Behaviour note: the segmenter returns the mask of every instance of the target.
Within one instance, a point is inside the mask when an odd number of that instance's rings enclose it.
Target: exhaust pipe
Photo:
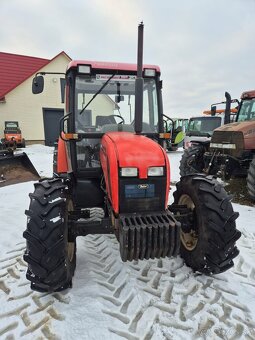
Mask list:
[[[225,92],[226,104],[225,111],[224,124],[229,124],[230,122],[231,106],[231,95],[227,92]]]
[[[143,89],[144,85],[143,72],[143,36],[144,26],[143,22],[141,22],[138,27],[138,39],[137,60],[137,76],[135,84],[135,122],[134,126],[136,134],[140,134],[142,132],[143,126]]]

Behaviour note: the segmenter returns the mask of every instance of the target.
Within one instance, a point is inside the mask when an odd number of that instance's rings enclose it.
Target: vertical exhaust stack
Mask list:
[[[227,92],[225,92],[226,104],[225,111],[224,124],[229,124],[230,122],[231,105],[231,97],[229,93]]]
[[[143,88],[144,84],[143,73],[143,35],[144,25],[142,21],[138,27],[138,40],[137,61],[137,78],[135,84],[135,123],[134,125],[136,134],[140,134],[142,132],[143,124]]]

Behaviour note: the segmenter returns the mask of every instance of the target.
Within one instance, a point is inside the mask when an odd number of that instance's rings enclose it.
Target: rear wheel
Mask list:
[[[27,248],[24,255],[24,259],[28,264],[27,279],[31,281],[31,288],[40,291],[57,291],[65,289],[71,286],[76,264],[76,240],[69,237],[67,221],[68,211],[73,210],[72,202],[67,196],[65,186],[61,179],[52,179],[50,180],[44,180],[35,184],[35,189],[34,193],[30,195],[31,200],[29,209],[26,213],[28,217],[27,224],[27,228],[23,235],[27,241]]]
[[[210,176],[205,176],[201,174],[197,175],[183,177],[177,185],[177,190],[174,194],[174,204],[181,205],[185,205],[193,214],[192,221],[182,227],[181,234],[181,246],[180,251],[185,263],[195,271],[207,274],[218,273],[223,272],[233,266],[233,259],[237,256],[239,252],[235,245],[236,241],[242,235],[236,228],[235,221],[239,214],[233,211],[232,205],[226,192],[219,182]],[[178,221],[178,213],[176,217]]]
[[[247,185],[248,193],[251,199],[254,200],[255,200],[255,157],[250,164],[247,177]]]
[[[179,166],[180,171],[180,175],[183,176],[196,173],[200,173],[203,172],[204,166],[204,161],[203,156],[205,151],[203,145],[199,144],[193,144],[195,145],[191,145],[188,149],[185,149],[182,157],[180,163],[180,168]]]

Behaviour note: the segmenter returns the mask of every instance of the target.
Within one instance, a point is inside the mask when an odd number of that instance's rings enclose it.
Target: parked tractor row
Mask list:
[[[211,104],[211,109],[203,112],[203,115],[193,116],[189,119],[185,118],[171,118],[165,115],[164,116],[165,131],[169,133],[169,137],[166,141],[165,149],[169,151],[176,151],[180,146],[186,149],[191,146],[195,142],[199,142],[210,141],[213,131],[220,126],[230,123],[235,121],[235,117],[237,112],[237,108],[240,102],[236,99],[231,99],[231,95],[227,92],[225,93],[226,101]],[[225,108],[218,108],[223,106],[224,104]],[[235,107],[231,107],[232,104]]]
[[[183,176],[196,173],[204,173],[208,175],[215,175],[224,179],[229,179],[233,177],[246,177],[248,193],[251,199],[255,201],[255,91],[246,91],[241,96],[241,101],[238,107],[234,122],[222,126],[214,130],[210,140],[206,141],[193,141],[191,146],[185,150],[180,165],[180,175]]]
[[[230,93],[226,92],[225,94],[226,100],[218,103],[212,104],[210,110],[204,111],[202,116],[192,117],[189,120],[189,121],[184,140],[184,149],[186,149],[196,142],[209,142],[213,133],[215,129],[221,126],[229,123],[235,121],[235,118],[237,110],[236,106],[240,102],[236,99],[231,99]],[[220,109],[216,107],[222,107],[223,104],[226,107]],[[235,105],[235,107],[231,107],[231,105]]]

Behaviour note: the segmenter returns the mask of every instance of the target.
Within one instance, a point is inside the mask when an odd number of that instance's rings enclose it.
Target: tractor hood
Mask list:
[[[147,178],[147,171],[148,167],[157,166],[166,166],[166,161],[163,149],[156,143],[147,137],[127,132],[111,132],[106,134],[114,143],[117,156],[118,163],[120,168],[125,167],[137,167],[139,170],[139,178]]]
[[[213,131],[218,131],[225,132],[223,131],[230,132],[238,132],[243,134],[244,142],[244,149],[246,150],[250,150],[254,149],[255,141],[255,121],[253,120],[254,121],[249,121],[237,122],[225,125],[220,127]]]
[[[255,121],[244,121],[242,122],[237,122],[224,125],[214,130],[215,131],[240,131],[244,133],[244,134],[251,129],[255,129]]]
[[[153,177],[148,177],[148,168],[153,167],[165,167],[165,175],[157,177],[156,181],[154,177],[154,184],[158,191],[158,197],[162,195],[162,191],[165,192],[165,198],[161,202],[165,208],[167,207],[170,183],[170,167],[167,154],[161,146],[152,140],[144,136],[135,134],[130,132],[106,132],[102,138],[101,142],[100,159],[106,185],[108,195],[115,213],[119,213],[119,198],[120,182],[119,178],[120,174],[120,168],[138,168],[138,177],[124,177],[128,184],[132,185],[144,184],[146,187],[153,179]],[[159,196],[159,190],[161,194]]]

